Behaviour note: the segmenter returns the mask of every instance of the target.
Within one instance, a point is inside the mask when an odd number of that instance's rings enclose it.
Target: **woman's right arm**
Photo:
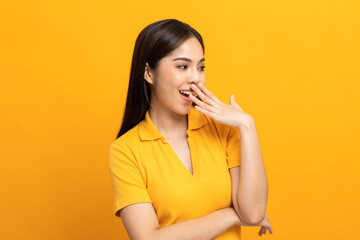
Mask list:
[[[129,205],[120,210],[120,215],[121,217],[127,232],[131,240],[208,240],[214,238],[234,225],[240,225],[241,221],[233,208],[231,207],[226,208],[215,211],[207,215],[197,218],[180,222],[161,228],[160,229],[158,220],[152,204],[143,202],[145,203],[138,203]]]

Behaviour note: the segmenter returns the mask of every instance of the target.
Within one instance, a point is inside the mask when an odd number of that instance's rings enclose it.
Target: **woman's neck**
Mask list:
[[[162,107],[153,106],[149,110],[149,115],[152,122],[161,134],[165,137],[167,141],[174,141],[182,139],[187,137],[186,132],[188,128],[188,120],[187,115],[180,115],[170,111]]]

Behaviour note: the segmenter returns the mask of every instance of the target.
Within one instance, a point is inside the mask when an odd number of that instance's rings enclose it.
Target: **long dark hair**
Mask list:
[[[118,138],[136,125],[145,118],[145,115],[150,106],[151,92],[150,85],[144,78],[145,66],[147,62],[151,69],[156,69],[158,65],[159,60],[166,56],[186,40],[191,37],[196,37],[200,43],[204,53],[205,51],[204,44],[201,35],[194,29],[187,24],[175,19],[167,19],[155,22],[145,27],[139,34],[136,40],[132,60],[128,90],[125,110],[121,127],[117,137]]]

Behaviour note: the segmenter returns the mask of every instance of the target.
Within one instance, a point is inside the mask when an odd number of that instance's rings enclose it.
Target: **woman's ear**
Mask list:
[[[148,83],[152,85],[153,83],[153,72],[149,65],[147,64],[149,63],[146,63],[145,68],[144,74],[144,78]]]

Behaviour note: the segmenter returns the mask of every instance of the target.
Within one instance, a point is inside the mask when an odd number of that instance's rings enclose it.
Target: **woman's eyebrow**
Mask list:
[[[192,62],[192,60],[188,58],[182,57],[178,57],[180,58],[176,58],[171,61],[183,60],[182,61]],[[205,60],[203,57],[199,62],[199,63],[203,61],[205,61]]]

